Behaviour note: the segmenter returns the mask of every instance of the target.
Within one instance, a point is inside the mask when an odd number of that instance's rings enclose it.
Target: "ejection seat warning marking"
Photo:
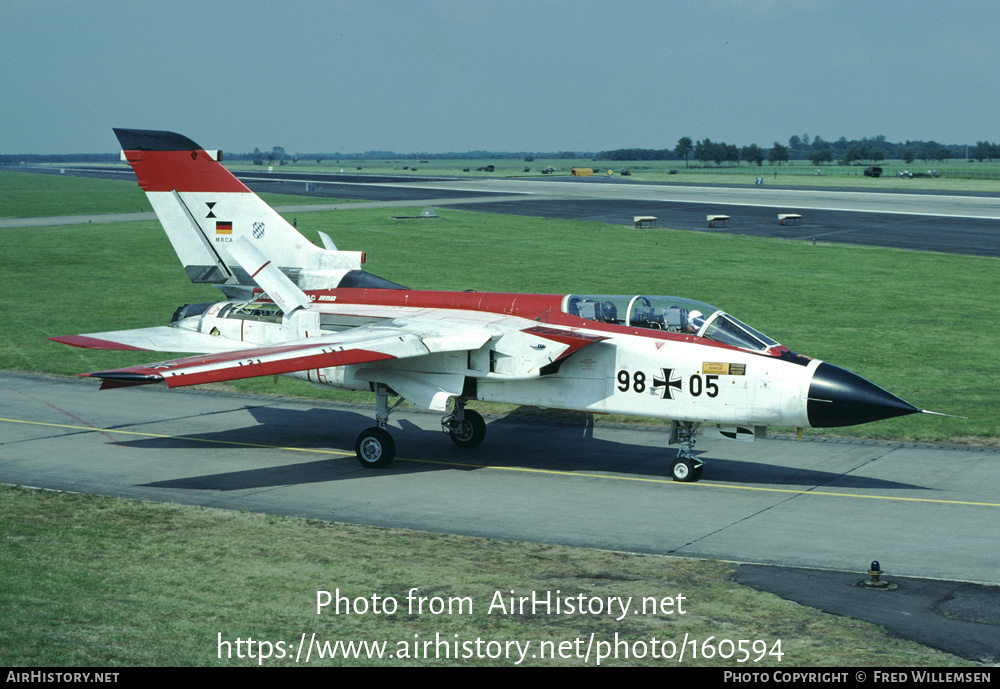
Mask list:
[[[703,362],[702,371],[704,374],[719,375],[737,375],[741,376],[746,375],[746,365],[733,363],[707,362]]]

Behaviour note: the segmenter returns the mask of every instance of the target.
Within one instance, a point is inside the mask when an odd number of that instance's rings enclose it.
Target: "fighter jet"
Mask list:
[[[467,403],[485,401],[605,414],[637,415],[671,420],[668,443],[680,448],[667,456],[673,480],[689,482],[701,478],[704,463],[694,450],[699,433],[709,432],[744,441],[764,436],[771,424],[800,429],[848,426],[920,412],[927,413],[848,370],[794,352],[719,308],[688,298],[654,295],[481,293],[412,290],[364,271],[365,253],[339,250],[329,236],[320,232],[323,249],[312,244],[222,165],[222,152],[204,149],[185,136],[163,131],[116,129],[124,160],[133,168],[191,281],[216,285],[227,298],[222,301],[181,306],[166,326],[50,338],[77,347],[191,353],[195,356],[87,374],[103,380],[101,389],[163,383],[170,388],[278,374],[333,387],[374,392],[374,425],[359,434],[354,449],[364,467],[386,467],[395,459],[395,442],[388,430],[391,411],[404,399],[418,407],[443,412],[442,428],[459,447],[477,447],[486,437],[487,423]]]

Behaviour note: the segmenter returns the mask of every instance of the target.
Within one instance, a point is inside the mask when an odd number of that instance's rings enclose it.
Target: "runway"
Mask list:
[[[795,189],[746,186],[706,186],[627,183],[620,179],[461,179],[437,180],[382,177],[371,183],[361,175],[310,175],[270,177],[262,173],[243,179],[256,191],[348,198],[440,207],[454,207],[483,212],[590,221],[631,226],[636,215],[657,217],[656,227],[748,235],[792,240],[833,242],[995,257],[1000,257],[1000,197],[987,195],[896,193],[823,189]],[[779,224],[778,213],[795,213],[803,217],[794,224]],[[709,228],[707,215],[728,214],[729,221]],[[312,191],[306,191],[306,182],[312,183]]]
[[[402,175],[349,173],[293,173],[280,170],[273,172],[240,171],[236,174],[254,191],[327,198],[332,203],[277,206],[279,212],[294,213],[365,208],[431,206],[516,215],[581,220],[632,227],[634,215],[656,216],[655,233],[666,228],[737,234],[811,242],[832,242],[993,257],[1000,257],[1000,195],[981,194],[858,191],[831,189],[799,189],[771,186],[769,177],[762,187],[751,184],[718,186],[634,183],[621,178],[544,178],[540,179],[407,177]],[[0,228],[145,220],[154,218],[153,213],[0,219]],[[135,180],[131,170],[83,169],[66,168],[68,174]],[[795,213],[803,216],[796,224],[778,224],[778,213]],[[730,215],[729,222],[708,228],[707,215]],[[352,203],[337,203],[348,198]]]

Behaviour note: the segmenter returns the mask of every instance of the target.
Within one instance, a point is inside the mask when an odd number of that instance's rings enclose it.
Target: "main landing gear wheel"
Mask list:
[[[681,482],[697,482],[701,477],[703,469],[703,463],[684,457],[680,457],[675,461],[671,467],[672,478],[676,481]]]
[[[486,437],[486,422],[478,412],[465,408],[462,420],[452,419],[448,421],[448,433],[455,446],[471,448],[480,445]]]
[[[384,429],[377,427],[371,427],[362,432],[357,438],[355,447],[358,460],[361,465],[367,468],[386,468],[392,463],[395,453],[395,444],[391,435]]]

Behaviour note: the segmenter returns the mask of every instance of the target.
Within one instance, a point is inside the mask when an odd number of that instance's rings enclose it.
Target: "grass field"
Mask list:
[[[257,665],[259,660],[235,657],[238,639],[285,643],[262,665],[294,666],[292,645],[314,633],[320,642],[387,642],[389,652],[417,649],[419,658],[314,660],[309,664],[367,666],[514,665],[518,657],[425,659],[421,644],[440,636],[449,642],[530,642],[525,666],[596,665],[576,655],[594,634],[596,642],[614,643],[616,634],[632,649],[646,649],[646,657],[603,661],[605,665],[773,667],[778,666],[956,666],[973,664],[887,635],[874,625],[829,615],[732,583],[730,564],[411,532],[0,486],[0,664],[8,667]],[[618,620],[609,615],[522,615],[486,614],[496,594],[520,596],[559,590],[562,596],[634,596],[635,600],[685,596],[680,606]],[[649,657],[650,643],[657,638],[661,655],[671,652],[662,642],[682,643],[686,635],[712,646],[722,639],[760,640],[750,662],[712,658],[693,657],[689,647],[683,663]],[[372,603],[373,593],[400,603],[394,614],[315,614],[319,589]],[[461,612],[411,614],[405,597],[414,586],[425,597],[470,599]],[[545,642],[574,656],[535,659]],[[219,639],[229,641],[234,657],[218,657]],[[477,648],[459,645],[462,655]]]
[[[53,216],[116,213],[151,212],[151,207],[144,193],[133,180],[106,180],[66,175],[54,175],[0,170],[0,218],[46,217]],[[273,205],[303,205],[341,203],[348,199],[342,199],[284,195],[263,193],[260,198]]]
[[[565,641],[622,634],[628,640],[708,638],[782,640],[782,666],[938,666],[962,664],[957,659],[887,636],[874,626],[824,614],[733,584],[730,565],[428,534],[0,487],[0,664],[11,666],[230,665],[256,661],[217,659],[218,638],[297,642],[304,632],[324,640],[425,640],[439,632],[451,639]],[[794,349],[857,371],[919,405],[971,417],[968,421],[912,416],[848,430],[861,436],[993,443],[998,436],[996,343],[1000,334],[994,304],[1000,282],[995,259],[671,231],[643,232],[603,224],[507,217],[446,209],[434,221],[394,221],[385,210],[299,214],[299,228],[312,240],[323,229],[345,250],[368,250],[369,271],[415,288],[675,294],[715,303]],[[2,230],[5,308],[0,313],[0,368],[69,374],[151,361],[149,353],[79,350],[47,341],[48,336],[165,324],[178,304],[220,299],[216,289],[189,284],[157,221]],[[592,595],[688,596],[690,614],[638,616],[621,622],[589,616],[503,617],[483,614],[494,592],[555,590]],[[413,585],[429,596],[469,596],[478,607],[473,615],[315,615],[315,591],[339,589],[350,597],[393,596],[402,601]],[[81,193],[96,211],[135,210],[135,184],[84,180]],[[295,395],[320,392],[285,380],[274,388],[269,380],[240,383],[247,389]],[[62,197],[68,178],[48,177],[54,185],[37,199],[37,208],[71,207]],[[352,661],[339,664],[433,665],[427,660]],[[0,200],[7,209],[11,186],[0,186]],[[736,666],[716,658],[684,662]],[[529,664],[582,664],[574,658]],[[647,657],[631,664],[663,665]]]
[[[144,193],[134,181],[115,181],[60,175],[0,171],[0,218],[39,217],[100,213],[131,212],[147,212],[152,210]]]

